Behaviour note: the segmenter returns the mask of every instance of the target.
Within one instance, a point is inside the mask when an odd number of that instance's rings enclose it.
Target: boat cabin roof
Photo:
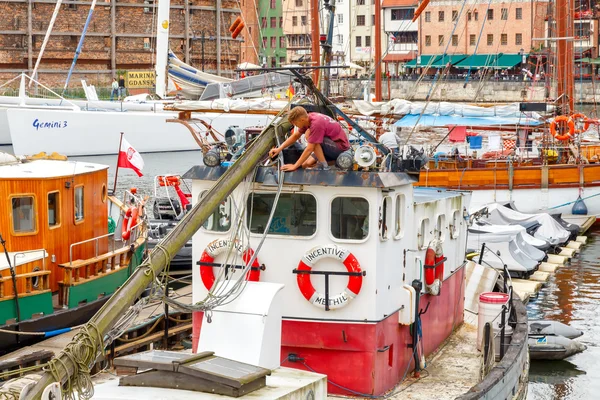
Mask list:
[[[385,172],[351,171],[332,169],[326,171],[320,170],[311,170],[299,169],[295,171],[285,173],[285,184],[298,185],[333,186],[356,187],[385,188],[394,187],[411,184],[417,180],[405,172]],[[213,167],[209,167],[202,165],[197,165],[188,170],[183,176],[184,179],[215,181],[219,179],[228,168],[223,166]],[[259,167],[254,181],[262,184],[269,174],[277,179],[278,173],[275,167]]]
[[[453,190],[449,190],[436,188],[420,187],[414,187],[413,198],[414,203],[419,204],[425,203],[437,200],[452,198],[457,196],[461,194],[461,191]]]
[[[54,178],[78,175],[108,169],[108,166],[99,164],[75,161],[43,160],[35,160],[16,164],[0,165],[0,179],[29,179]]]

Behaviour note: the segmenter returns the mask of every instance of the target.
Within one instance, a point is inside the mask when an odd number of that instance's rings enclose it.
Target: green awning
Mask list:
[[[431,59],[435,57],[436,59],[442,57],[438,55],[421,55],[420,57],[420,62],[417,66],[417,62],[419,59],[419,57],[416,58],[412,60],[404,65],[406,67],[413,68],[426,67],[429,63]],[[435,63],[435,58],[434,61]]]
[[[517,65],[521,63],[524,55],[517,54],[502,54],[493,64],[490,68],[501,69],[505,69],[512,68]],[[524,56],[527,57],[527,54]]]
[[[467,69],[471,68],[472,69],[477,69],[485,67],[489,67],[493,65],[500,56],[496,54],[476,54],[470,56],[459,62],[454,67]]]
[[[583,63],[596,64],[600,64],[600,58],[584,58],[576,60],[577,63]]]
[[[433,62],[430,67],[435,68],[444,68],[449,62],[452,66],[453,65],[463,60],[468,56],[464,55],[446,55],[442,57],[440,57]]]

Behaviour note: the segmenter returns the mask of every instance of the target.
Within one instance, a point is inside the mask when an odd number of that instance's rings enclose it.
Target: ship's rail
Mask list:
[[[25,288],[24,292],[19,292],[19,296],[26,294],[30,294],[41,293],[49,290],[49,277],[52,271],[46,270],[35,271],[26,273],[18,274],[14,277],[18,281],[24,279],[25,281]],[[12,285],[12,276],[6,276],[4,277],[0,277],[0,301],[14,298],[14,293],[6,294],[9,292],[4,285]],[[34,284],[36,278],[38,283]]]

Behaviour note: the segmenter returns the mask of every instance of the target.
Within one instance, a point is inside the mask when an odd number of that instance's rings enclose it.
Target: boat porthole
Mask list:
[[[32,287],[35,289],[37,289],[39,285],[39,276],[35,276],[33,277],[32,278]],[[36,272],[40,270],[40,268],[36,266],[32,271],[32,272]]]
[[[106,184],[103,184],[102,186],[101,195],[101,199],[103,203],[105,203],[107,198],[107,189]]]

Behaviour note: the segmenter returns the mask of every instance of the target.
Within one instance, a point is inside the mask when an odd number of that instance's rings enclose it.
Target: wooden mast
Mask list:
[[[375,101],[382,101],[382,72],[381,67],[382,63],[381,36],[381,32],[383,28],[381,24],[381,0],[375,0],[375,21],[374,25],[375,31],[375,52],[374,56],[375,66]]]
[[[312,30],[311,37],[311,54],[313,66],[320,66],[320,35],[319,4],[319,0],[310,0],[311,4],[311,10],[310,14]],[[314,84],[318,87],[319,75],[320,72],[319,69],[315,69],[313,73],[313,80]]]
[[[574,61],[574,44],[573,40],[574,34],[574,0],[556,0],[555,11],[557,30],[557,79],[557,96],[560,100],[559,104],[563,106],[563,113],[568,114],[574,112],[574,73],[573,69]]]

